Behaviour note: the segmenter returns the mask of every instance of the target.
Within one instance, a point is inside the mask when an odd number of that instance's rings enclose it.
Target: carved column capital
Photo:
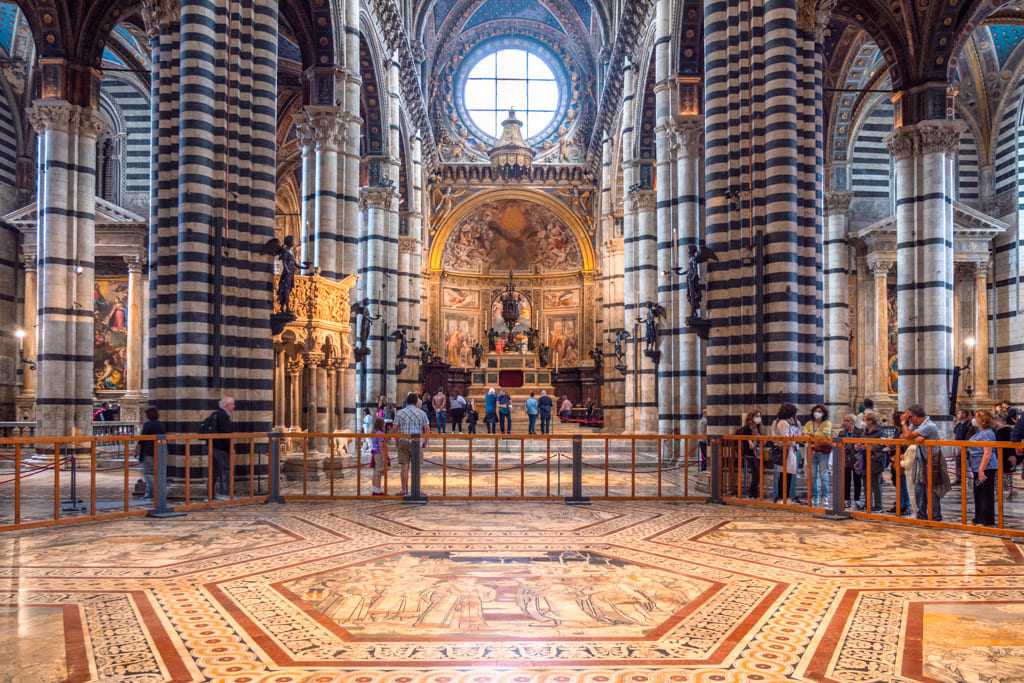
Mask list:
[[[64,100],[52,99],[41,99],[35,101],[26,111],[30,123],[38,135],[42,134],[47,130],[57,130],[70,133],[72,123],[76,122],[76,118],[78,107]]]
[[[624,242],[622,238],[613,238],[603,242],[601,247],[605,255],[611,256],[616,255],[621,255],[624,251]]]
[[[821,43],[830,20],[830,16],[837,0],[797,0],[797,25],[799,29],[814,36],[815,43]]]
[[[703,158],[705,140],[704,133],[704,123],[703,118],[689,117],[681,121],[677,121],[671,128],[670,145],[670,152],[677,158]]]
[[[974,264],[974,275],[976,279],[987,279],[990,271],[990,267],[988,262],[978,262]]]
[[[325,356],[321,353],[312,353],[303,354],[302,358],[306,367],[315,368],[323,365]]]
[[[95,138],[100,136],[107,128],[107,124],[98,112],[90,108],[81,107],[73,119],[72,124],[79,134],[90,136]]]
[[[635,212],[647,211],[651,211],[655,210],[657,203],[657,196],[655,191],[651,190],[631,190],[629,193],[629,199],[631,206],[631,210]]]
[[[34,244],[30,248],[26,245],[23,245],[20,260],[19,258],[20,263],[26,272],[35,272],[37,268],[37,253]]]
[[[161,28],[169,27],[180,22],[180,0],[143,0],[142,7],[142,13],[147,33],[151,39],[158,35]]]
[[[827,192],[825,195],[825,215],[827,216],[844,214],[848,213],[854,194],[853,192]]]
[[[939,121],[935,120],[904,126],[894,130],[885,137],[884,141],[891,155],[897,161],[933,153],[941,153],[951,156],[959,150],[959,139],[966,125],[960,121]]]
[[[302,112],[294,112],[292,116],[296,129],[299,145],[303,147],[314,147],[318,149],[331,148],[336,150],[344,146],[347,134],[346,118],[345,113],[341,108],[321,106],[306,106]]]
[[[867,263],[868,267],[876,277],[882,277],[887,276],[889,271],[893,265],[893,261],[873,256],[869,256]]]
[[[360,188],[360,208],[369,209],[386,210],[390,210],[397,195],[393,189],[388,187],[372,186],[368,186]]]
[[[298,357],[295,359],[287,362],[286,369],[289,374],[293,376],[297,376],[301,372],[305,365],[302,357]]]
[[[404,237],[399,237],[398,248],[399,253],[403,253],[414,254],[419,253],[421,246],[420,240],[412,237],[402,236]]]
[[[136,255],[127,255],[122,257],[127,266],[130,273],[141,273],[146,260],[142,256]]]

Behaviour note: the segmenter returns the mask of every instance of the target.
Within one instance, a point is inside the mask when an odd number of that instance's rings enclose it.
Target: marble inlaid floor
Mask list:
[[[136,518],[0,536],[0,632],[0,681],[175,681],[417,683],[720,681],[1024,681],[1024,553],[1006,539],[873,522],[819,520],[802,513],[723,506],[628,502],[571,507],[558,503],[456,502],[418,506],[362,501],[220,508],[166,521]]]

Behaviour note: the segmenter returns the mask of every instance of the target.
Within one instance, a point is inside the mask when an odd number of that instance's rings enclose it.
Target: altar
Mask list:
[[[481,368],[472,370],[472,382],[474,386],[513,389],[523,388],[528,389],[552,389],[552,369],[540,367],[536,353],[500,353],[492,352],[485,354]]]

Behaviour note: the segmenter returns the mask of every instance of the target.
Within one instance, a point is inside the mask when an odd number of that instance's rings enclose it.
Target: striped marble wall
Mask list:
[[[13,108],[8,98],[6,89],[0,87],[0,185],[11,187],[17,187],[17,138]],[[10,207],[10,211],[17,207]]]
[[[139,209],[139,200],[145,200],[150,188],[150,94],[138,84],[116,74],[106,74],[101,84],[101,96],[109,101],[117,110],[124,125],[123,150],[123,163],[121,177],[116,180],[120,186],[122,205],[135,210]]]
[[[859,129],[852,148],[851,161],[851,169],[852,189],[858,199],[883,200],[885,213],[879,216],[891,214],[891,208],[888,204],[892,187],[891,158],[883,139],[893,129],[893,105],[887,100],[878,99]]]

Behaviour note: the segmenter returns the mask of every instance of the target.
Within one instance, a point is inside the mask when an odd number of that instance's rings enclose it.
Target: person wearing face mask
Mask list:
[[[859,504],[864,476],[859,464],[864,456],[864,444],[845,442],[843,466],[844,474],[844,492],[845,508],[850,509]],[[851,413],[845,415],[839,435],[843,440],[862,438],[864,434],[863,429],[856,427],[856,416]],[[851,499],[851,485],[854,493]]]
[[[974,478],[975,484],[973,488],[975,508],[975,516],[972,522],[988,526],[995,526],[995,507],[994,502],[995,486],[998,476],[998,465],[994,447],[970,446],[967,449],[969,470]],[[973,424],[979,431],[969,440],[983,442],[997,440],[993,427],[994,421],[992,416],[988,411],[979,409],[975,413]]]
[[[972,411],[960,407],[957,412],[953,429],[954,433],[954,439],[960,441],[965,441],[970,439],[978,430],[972,423]],[[956,477],[952,484],[954,486],[961,484],[962,472],[962,459],[958,456],[956,459]]]
[[[795,442],[779,441],[779,445],[783,448],[784,458],[784,464],[775,466],[775,502],[783,501],[788,504],[803,505],[803,501],[798,497],[795,489],[796,483],[796,473],[799,466],[799,454]],[[782,404],[771,428],[772,435],[782,437],[790,437],[799,436],[800,432],[799,424],[795,420],[797,409],[794,404],[788,402]]]
[[[750,474],[750,480],[747,489],[747,496],[756,499],[761,499],[761,483],[762,465],[759,454],[762,449],[762,441],[753,439],[745,439],[740,442],[742,459],[745,467]],[[747,436],[760,436],[762,432],[762,418],[761,411],[754,409],[747,414],[743,424],[735,434]]]
[[[812,442],[809,449],[811,453],[811,469],[809,473],[811,480],[811,486],[812,506],[823,505],[827,507],[830,490],[830,472],[832,447],[831,438],[831,423],[828,419],[828,412],[824,405],[818,404],[812,408],[812,419],[806,422],[803,429],[803,435],[823,439]]]
[[[917,453],[910,474],[910,479],[914,486],[915,498],[917,510],[916,518],[942,521],[941,498],[951,489],[951,482],[941,448],[937,446],[924,446],[924,441],[933,441],[939,438],[938,428],[921,405],[915,404],[908,408],[902,432],[902,437],[918,445]],[[931,488],[929,492],[929,469],[931,469]],[[929,448],[931,452],[931,459],[929,464],[928,454]]]

